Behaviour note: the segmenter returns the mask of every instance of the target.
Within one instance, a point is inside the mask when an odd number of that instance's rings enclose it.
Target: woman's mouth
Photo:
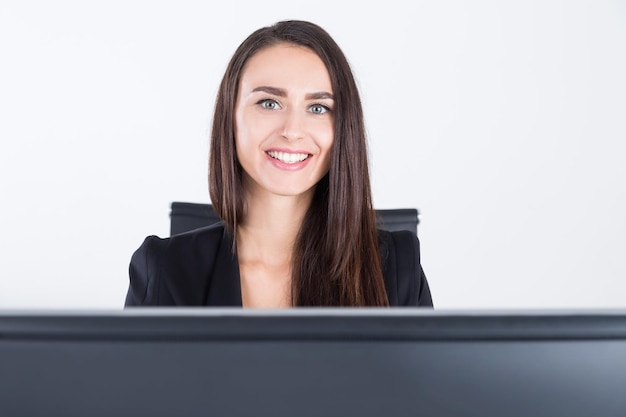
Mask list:
[[[311,156],[311,154],[305,153],[290,153],[278,151],[267,151],[266,153],[272,158],[287,164],[296,164],[301,162],[305,160]]]

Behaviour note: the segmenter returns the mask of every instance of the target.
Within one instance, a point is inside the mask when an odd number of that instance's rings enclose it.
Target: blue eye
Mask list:
[[[258,104],[264,109],[270,110],[274,110],[278,108],[279,106],[278,104],[275,100],[271,99],[262,99],[264,100],[260,100],[257,104]]]
[[[312,113],[320,115],[330,111],[330,109],[326,106],[319,104],[313,104],[309,108]]]

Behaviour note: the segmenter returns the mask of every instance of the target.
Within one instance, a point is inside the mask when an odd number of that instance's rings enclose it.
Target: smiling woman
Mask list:
[[[358,90],[346,58],[329,34],[317,25],[302,21],[285,21],[255,31],[239,47],[230,61],[218,92],[214,113],[209,166],[209,188],[214,208],[223,221],[215,225],[163,239],[151,235],[134,254],[130,266],[130,286],[125,305],[235,306],[272,308],[302,306],[432,306],[430,291],[420,263],[419,242],[412,232],[388,232],[377,230],[371,195],[363,114]]]

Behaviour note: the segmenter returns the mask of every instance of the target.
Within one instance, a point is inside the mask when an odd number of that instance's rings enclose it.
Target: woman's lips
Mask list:
[[[312,155],[304,151],[294,151],[276,150],[272,149],[265,152],[266,155],[269,161],[276,167],[283,170],[298,170],[305,167],[311,159]]]

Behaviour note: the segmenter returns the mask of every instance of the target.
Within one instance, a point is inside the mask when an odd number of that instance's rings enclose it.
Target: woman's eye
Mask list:
[[[262,108],[270,110],[274,110],[278,108],[279,107],[277,102],[275,100],[269,99],[264,99],[258,102],[260,103],[257,104],[260,104]]]
[[[327,107],[323,105],[317,104],[315,104],[310,107],[310,111],[315,114],[323,114],[331,110]]]

